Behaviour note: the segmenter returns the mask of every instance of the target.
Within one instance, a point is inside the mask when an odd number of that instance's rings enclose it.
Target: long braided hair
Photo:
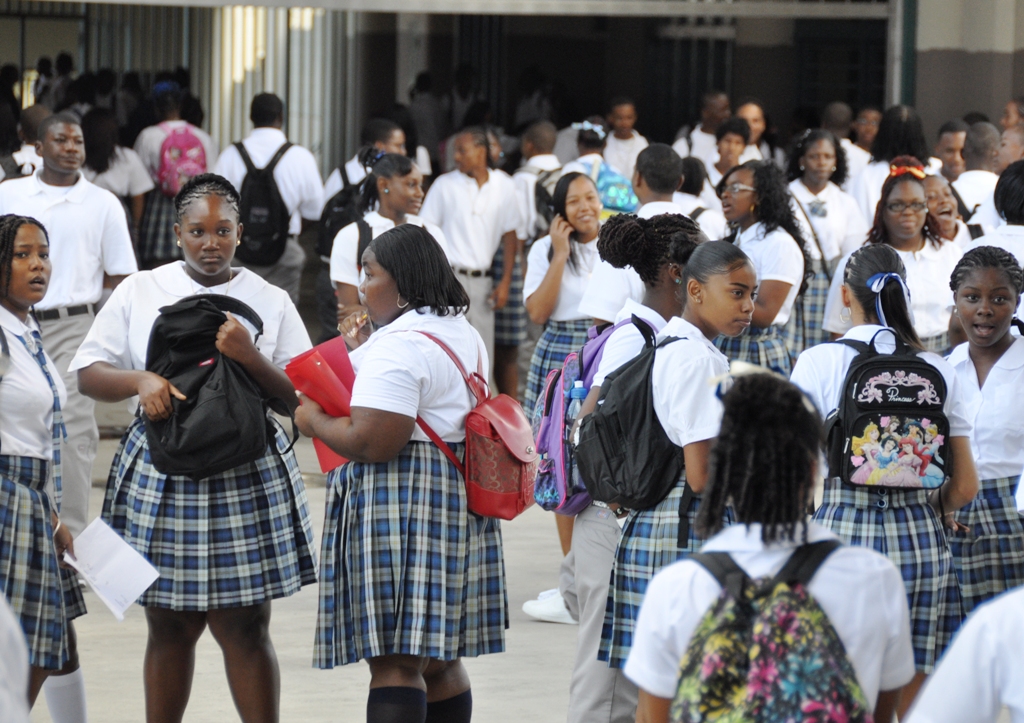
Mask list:
[[[0,215],[0,296],[6,297],[12,277],[12,266],[16,235],[21,227],[26,224],[33,225],[40,229],[48,242],[48,234],[42,223],[31,217],[12,214]]]
[[[182,187],[174,199],[174,203],[176,220],[180,223],[186,210],[192,203],[200,198],[212,195],[219,196],[233,209],[237,216],[239,212],[240,197],[238,192],[232,184],[225,177],[211,173],[204,173],[189,179]]]
[[[756,373],[736,378],[723,400],[724,411],[719,435],[711,451],[708,480],[696,522],[697,532],[707,537],[722,529],[726,509],[731,505],[739,522],[747,524],[762,523],[762,540],[767,543],[782,539],[795,539],[798,525],[802,525],[805,537],[807,500],[813,488],[816,460],[824,442],[822,421],[813,406],[795,385],[772,373]]]

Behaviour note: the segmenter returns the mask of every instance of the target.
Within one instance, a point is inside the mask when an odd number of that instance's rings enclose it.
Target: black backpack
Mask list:
[[[942,484],[950,467],[948,438],[949,422],[942,409],[947,397],[946,383],[940,371],[919,356],[890,330],[884,329],[876,333],[869,343],[846,339],[835,341],[858,351],[847,372],[839,405],[826,420],[830,476],[841,478],[845,484],[874,488],[933,489]],[[895,351],[891,354],[878,352],[874,344],[878,334],[891,333],[896,339]]]
[[[0,168],[4,173],[2,180],[4,181],[17,179],[24,176],[20,165],[14,160],[12,155],[0,156]]]
[[[269,266],[275,264],[284,253],[289,233],[290,214],[273,176],[274,168],[292,145],[289,141],[282,145],[264,168],[256,169],[242,142],[234,143],[247,169],[240,193],[240,220],[243,225],[241,242],[236,251],[236,256],[240,262],[256,266]]]
[[[225,311],[249,321],[262,334],[263,322],[252,308],[237,299],[217,294],[203,294],[188,297],[162,308],[153,326],[148,344],[146,370],[164,377],[187,397],[183,402],[172,397],[173,412],[167,419],[156,421],[143,416],[152,464],[163,474],[185,476],[196,480],[206,478],[263,457],[274,434],[267,412],[269,402],[258,385],[239,363],[221,354],[215,346],[217,332],[226,319]]]
[[[330,198],[326,203],[320,219],[316,248],[317,254],[328,259],[332,254],[334,240],[339,231],[346,226],[361,219],[362,215],[358,209],[358,203],[361,193],[361,184],[351,184],[345,169],[342,165],[339,170],[343,183],[343,188]]]
[[[536,214],[536,220],[533,229],[527,229],[531,241],[541,238],[547,235],[554,217],[553,200],[554,189],[562,174],[562,169],[549,170],[545,171],[528,165],[522,170],[536,176],[536,181],[534,185],[534,203]]]

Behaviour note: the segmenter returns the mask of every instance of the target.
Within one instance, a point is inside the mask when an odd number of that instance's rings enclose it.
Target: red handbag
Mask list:
[[[534,503],[534,487],[538,464],[538,457],[531,427],[520,404],[508,395],[502,394],[492,398],[481,367],[470,376],[453,351],[443,342],[431,334],[419,332],[440,346],[456,365],[477,402],[466,418],[466,452],[464,465],[444,441],[419,416],[416,423],[455,465],[465,480],[469,510],[478,515],[511,521]]]

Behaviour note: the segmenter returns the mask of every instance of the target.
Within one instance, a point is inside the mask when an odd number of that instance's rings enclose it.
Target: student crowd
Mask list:
[[[523,606],[532,618],[580,625],[567,714],[569,722],[712,720],[741,711],[756,720],[994,721],[1003,705],[1024,722],[1024,589],[1024,544],[1018,484],[1024,464],[1024,347],[1016,318],[1024,281],[1024,102],[1009,102],[1000,130],[983,118],[949,121],[930,145],[912,107],[853,110],[836,102],[785,151],[769,143],[763,106],[712,91],[703,98],[700,121],[669,144],[651,143],[636,131],[637,108],[627,97],[562,131],[545,119],[525,124],[517,146],[498,129],[474,122],[474,103],[454,103],[425,146],[412,147],[398,122],[374,118],[363,129],[360,152],[322,181],[312,153],[287,141],[282,100],[264,93],[251,100],[252,133],[219,153],[180,82],[167,77],[152,89],[153,121],[125,148],[117,111],[75,103],[25,108],[0,160],[0,542],[1,718],[21,722],[41,690],[57,723],[86,721],[85,687],[72,620],[86,613],[80,583],[61,560],[87,522],[90,472],[97,444],[94,402],[130,402],[137,411],[112,462],[101,518],[161,572],[141,598],[150,632],[143,667],[147,721],[181,721],[188,703],[196,642],[208,627],[223,651],[229,684],[242,721],[278,720],[280,679],[268,630],[272,600],[320,583],[313,663],[318,668],[368,661],[368,723],[470,721],[473,695],[461,658],[501,652],[509,622],[500,523],[470,512],[458,459],[465,455],[473,369],[497,391],[516,397],[534,423],[562,399],[549,385],[568,358],[599,338],[602,349],[566,434],[581,440],[639,378],[648,396],[650,429],[667,439],[681,471],[657,501],[635,508],[599,499],[556,519],[563,558],[557,587]],[[262,323],[230,313],[216,331],[216,351],[252,381],[249,392],[293,413],[299,429],[349,461],[329,473],[326,523],[318,550],[301,477],[285,428],[268,414],[268,446],[258,457],[196,479],[157,469],[151,423],[169,419],[187,396],[152,368],[153,330],[166,309],[189,297],[243,301]],[[298,236],[318,223],[316,306],[322,339],[344,336],[356,374],[349,417],[334,417],[295,390],[283,367],[313,345],[296,308],[307,258]],[[929,413],[853,417],[850,385],[860,364],[906,365],[915,381],[886,371],[888,402],[910,385]],[[739,621],[757,615],[752,647],[731,635]]]

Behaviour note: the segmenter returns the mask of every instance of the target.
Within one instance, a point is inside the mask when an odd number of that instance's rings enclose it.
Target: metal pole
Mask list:
[[[902,99],[902,86],[904,75],[903,69],[904,37],[904,0],[889,0],[889,15],[887,27],[887,50],[886,91],[885,96],[887,105],[892,105],[900,103]]]

